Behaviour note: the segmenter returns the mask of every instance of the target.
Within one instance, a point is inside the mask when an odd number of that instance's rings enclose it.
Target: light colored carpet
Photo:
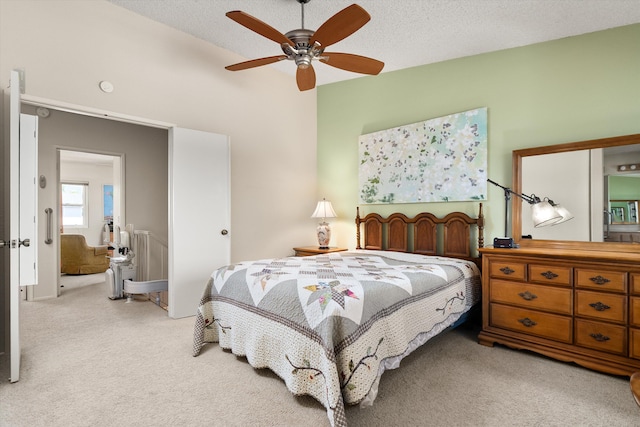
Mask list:
[[[60,276],[59,283],[62,294],[67,290],[75,289],[81,287],[87,286],[89,285],[103,283],[105,280],[105,273],[94,273],[96,274],[76,275],[70,275],[64,274]]]
[[[291,395],[281,380],[270,371],[253,369],[245,360],[210,344],[195,358],[191,356],[193,318],[171,320],[165,311],[150,302],[109,301],[105,283],[66,284],[59,299],[22,303],[22,366],[20,382],[13,384],[0,382],[0,427],[61,426],[325,426],[329,425],[324,408],[312,398]],[[599,373],[532,354],[498,346],[491,348],[476,344],[477,325],[467,325],[436,337],[404,360],[400,369],[385,373],[381,382],[380,393],[372,408],[349,407],[346,411],[351,426],[640,426],[640,409],[631,396],[628,379]]]

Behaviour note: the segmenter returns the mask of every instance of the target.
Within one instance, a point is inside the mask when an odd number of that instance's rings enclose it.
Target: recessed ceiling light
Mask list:
[[[101,81],[99,84],[100,89],[104,92],[106,93],[110,93],[113,92],[114,88],[113,84],[111,82],[105,81]]]

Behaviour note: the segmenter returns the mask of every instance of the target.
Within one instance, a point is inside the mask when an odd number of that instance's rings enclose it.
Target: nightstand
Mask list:
[[[327,249],[321,249],[317,246],[307,246],[305,247],[295,247],[293,248],[295,252],[295,256],[299,257],[310,256],[321,254],[325,254],[333,252],[347,251],[347,248],[331,247]]]

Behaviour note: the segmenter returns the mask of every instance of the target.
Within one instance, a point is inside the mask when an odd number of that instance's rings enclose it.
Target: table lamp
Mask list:
[[[317,234],[319,246],[320,249],[328,249],[331,236],[331,232],[329,224],[324,220],[327,218],[333,218],[338,217],[332,207],[331,202],[323,198],[323,200],[318,202],[317,206],[311,217],[314,218],[322,218],[317,228]]]

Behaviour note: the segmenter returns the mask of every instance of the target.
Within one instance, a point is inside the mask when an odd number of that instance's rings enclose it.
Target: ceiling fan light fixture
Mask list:
[[[300,60],[296,59],[296,63],[298,68],[301,69],[306,69],[310,67],[311,66],[311,62],[310,59],[302,58]]]
[[[312,64],[313,60],[318,60],[339,69],[364,74],[378,74],[384,66],[383,62],[357,55],[345,53],[325,53],[323,49],[342,40],[355,32],[370,20],[370,15],[361,7],[355,4],[351,5],[335,14],[321,25],[315,32],[304,28],[304,5],[311,0],[296,0],[301,4],[302,14],[302,28],[293,30],[283,34],[274,28],[256,18],[241,11],[229,11],[226,16],[249,29],[265,37],[278,43],[286,56],[277,56],[261,58],[227,66],[226,70],[235,71],[243,70],[273,63],[283,59],[295,61],[297,68],[296,78],[300,91],[315,88],[315,74]]]

